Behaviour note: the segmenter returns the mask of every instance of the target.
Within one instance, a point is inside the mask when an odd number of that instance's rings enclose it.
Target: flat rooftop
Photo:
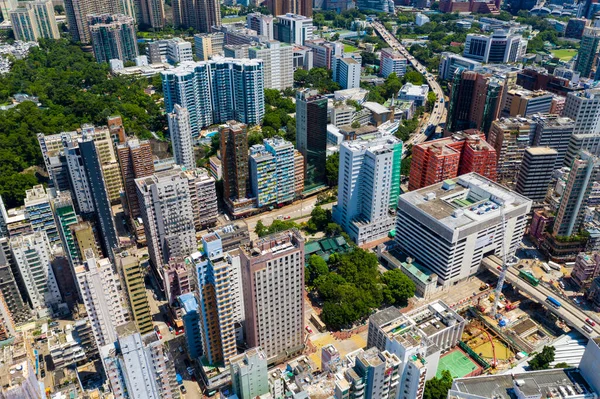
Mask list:
[[[528,152],[533,155],[552,155],[557,154],[556,150],[549,147],[531,147],[525,150]]]

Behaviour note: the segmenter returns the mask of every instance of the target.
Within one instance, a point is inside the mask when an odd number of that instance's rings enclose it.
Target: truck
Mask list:
[[[176,380],[179,385],[182,385],[183,384],[183,380],[182,376],[178,373],[176,375]]]
[[[561,266],[557,263],[552,261],[549,261],[548,264],[549,267],[555,270],[559,271],[561,270]]]
[[[548,264],[549,263],[543,262],[541,266],[543,270],[547,273],[549,273],[551,270]]]

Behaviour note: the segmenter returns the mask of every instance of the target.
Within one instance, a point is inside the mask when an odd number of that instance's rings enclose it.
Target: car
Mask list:
[[[596,325],[596,322],[589,318],[586,318],[585,322],[586,320],[586,324],[587,322],[591,327],[592,325],[592,327]]]
[[[502,271],[502,267],[501,266],[497,266],[497,269],[500,271]]]
[[[193,376],[194,374],[194,368],[192,367],[187,367],[187,371],[190,376]]]
[[[292,217],[288,215],[287,217],[286,215],[284,219],[287,220],[291,218]]]
[[[162,334],[158,331],[157,330],[156,334],[159,340],[162,340],[163,339]]]
[[[305,327],[308,333],[312,333],[313,332],[311,328],[309,327],[311,326],[306,325],[306,327]]]
[[[46,374],[45,370],[42,369],[40,373],[41,378],[43,378],[47,375]]]
[[[186,392],[187,394],[187,391],[184,385],[180,385],[180,389],[181,393],[185,394]]]

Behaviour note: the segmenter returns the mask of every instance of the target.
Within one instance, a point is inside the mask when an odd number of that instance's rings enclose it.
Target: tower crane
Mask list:
[[[496,287],[494,296],[495,294],[494,303],[492,309],[492,316],[494,319],[499,318],[498,307],[502,290],[508,269],[510,267],[511,263],[508,262],[508,253],[507,242],[508,238],[506,234],[506,219],[504,205],[503,203],[500,207],[501,223],[502,245],[502,264],[500,273]],[[512,261],[512,255],[511,258]]]

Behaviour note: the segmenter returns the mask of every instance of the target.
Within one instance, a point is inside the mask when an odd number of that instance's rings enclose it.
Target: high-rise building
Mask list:
[[[154,332],[142,335],[130,329],[119,334],[118,342],[100,348],[100,355],[104,369],[110,383],[114,397],[118,399],[135,398],[158,399],[180,399],[180,394],[177,382],[174,361],[169,351]]]
[[[572,119],[574,122],[573,134],[600,134],[600,89],[589,89],[568,94],[563,111],[563,116]]]
[[[248,350],[244,353],[230,359],[230,371],[233,389],[235,394],[241,399],[252,399],[269,393],[270,391],[267,368],[267,357],[260,347],[256,347]]]
[[[262,59],[263,63],[264,77],[264,88],[282,90],[293,87],[294,82],[293,49],[291,45],[273,40],[271,40],[252,47],[248,47],[248,54],[250,59]]]
[[[98,14],[123,14],[135,18],[136,14],[133,1],[129,0],[65,0],[65,8],[69,30],[72,40],[76,42],[89,43],[91,39],[88,16]]]
[[[311,1],[307,0],[268,0],[266,4],[271,14],[277,16],[286,14],[291,13],[299,14],[301,16],[312,17],[312,9],[313,5]]]
[[[0,13],[6,20],[10,12],[16,9],[18,5],[18,0],[0,0]]]
[[[99,15],[88,15],[88,21],[93,51],[97,62],[108,62],[113,59],[118,59],[122,61],[135,61],[139,54],[136,35],[135,22],[132,17],[120,14],[113,15],[109,14],[101,14]]]
[[[154,172],[154,167],[151,146],[148,140],[141,141],[137,139],[129,139],[125,143],[117,145],[117,153],[122,177],[124,185],[124,189],[127,202],[127,212],[130,218],[137,218],[140,214],[139,205],[136,188],[135,179],[151,176]]]
[[[96,239],[93,228],[91,222],[83,221],[76,224],[69,226],[73,234],[77,248],[79,260],[81,263],[87,259],[86,250],[91,249],[94,256],[95,257],[99,258],[101,253],[99,249],[99,245]]]
[[[167,115],[169,130],[169,132],[176,164],[189,169],[195,168],[196,164],[194,154],[194,148],[192,142],[192,136],[190,122],[190,116],[188,110],[176,103],[173,108],[173,112]]]
[[[305,166],[305,180],[304,187],[305,191],[310,191],[321,188],[326,185],[326,170],[325,166],[326,162],[327,138],[327,98],[320,96],[315,90],[305,89],[297,92],[296,97],[296,147],[304,158]]]
[[[360,10],[380,12],[389,13],[393,13],[395,9],[394,1],[390,0],[356,0],[356,8]]]
[[[195,295],[192,293],[187,293],[178,297],[179,304],[182,310],[182,315],[181,317],[184,325],[185,337],[189,358],[194,359],[199,358],[202,354],[202,334],[200,328],[200,310]]]
[[[150,28],[157,29],[163,28],[165,25],[165,17],[164,2],[161,0],[135,0],[137,14],[136,18],[138,24],[145,25]]]
[[[300,152],[296,149],[294,152],[294,192],[296,198],[300,198],[304,189],[305,165],[304,158]]]
[[[531,120],[536,124],[535,135],[531,144],[537,147],[549,147],[555,149],[558,153],[554,169],[558,169],[562,166],[568,149],[570,138],[573,133],[576,124],[568,117],[560,117],[556,115],[533,115]]]
[[[536,125],[531,119],[521,118],[502,118],[493,122],[488,135],[488,142],[495,150],[497,158],[498,172],[497,177],[499,182],[508,183],[510,182],[514,183],[522,161],[524,152],[530,145],[535,132]]]
[[[378,348],[373,347],[368,349],[356,357],[354,370],[366,380],[365,389],[365,397],[373,398],[382,397],[397,397],[402,387],[399,382],[402,367],[402,363],[398,357],[386,351],[381,352]]]
[[[218,57],[214,57],[209,62],[193,62],[183,63],[178,67],[162,73],[166,112],[172,113],[176,103],[187,109],[190,115],[190,123],[193,137],[198,137],[201,128],[218,123],[224,123],[230,120],[237,120],[246,124],[257,124],[261,122],[265,112],[264,99],[264,77],[263,62],[259,60],[242,60]]]
[[[556,150],[548,147],[531,147],[526,149],[523,158],[517,177],[515,191],[537,203],[541,203],[545,199],[550,183],[558,154]]]
[[[468,34],[466,38],[465,48],[463,54],[464,57],[485,63],[508,63],[517,62],[526,53],[527,45],[527,41],[520,35],[512,34],[508,31],[502,30],[496,30],[491,36],[487,36],[478,34]]]
[[[188,180],[194,217],[194,223],[196,230],[201,230],[209,226],[216,224],[218,212],[218,205],[215,179],[204,169],[195,168],[189,169],[184,172]]]
[[[128,316],[124,306],[124,300],[121,296],[121,286],[119,276],[114,270],[113,266],[107,258],[99,259],[95,258],[92,250],[86,248],[87,258],[85,262],[75,268],[76,278],[79,289],[93,333],[96,346],[100,349],[102,346],[114,343],[117,339],[117,327],[126,323]]]
[[[333,61],[336,56],[342,56],[343,52],[343,45],[339,42],[331,42],[321,38],[316,38],[314,39],[305,41],[304,46],[310,48],[313,53],[313,66],[328,69],[332,69],[333,65]]]
[[[175,64],[188,61],[193,61],[192,44],[184,39],[177,37],[174,38],[157,40],[149,43],[147,48],[150,64],[167,62],[171,64]]]
[[[141,267],[139,259],[135,256],[129,256],[116,258],[119,272],[120,272],[125,283],[125,288],[127,292],[127,298],[132,317],[136,325],[138,331],[143,335],[152,332],[153,328],[152,319],[152,315],[147,295],[144,279],[145,274]]]
[[[13,321],[18,324],[28,321],[31,316],[29,308],[23,300],[18,287],[9,261],[3,250],[0,247],[0,292]]]
[[[260,346],[265,352],[269,363],[277,362],[294,356],[302,351],[304,344],[304,302],[303,298],[304,286],[304,240],[297,230],[288,230],[256,240],[246,247],[242,247],[240,251],[245,311],[245,321],[246,341],[249,347]],[[287,295],[280,295],[283,291]],[[271,304],[277,303],[276,307]]]
[[[594,27],[586,27],[583,32],[580,43],[580,48],[575,66],[575,70],[581,73],[581,77],[590,77],[595,71],[594,66],[597,55],[600,50],[600,28]]]
[[[62,298],[51,264],[53,257],[51,246],[46,234],[44,231],[39,231],[29,234],[10,238],[10,247],[13,259],[17,267],[26,290],[26,294],[32,307],[37,313],[39,317],[49,314],[49,308],[59,306],[62,302]]]
[[[452,180],[442,182],[400,195],[397,213],[396,242],[402,251],[438,276],[438,282],[446,286],[465,279],[477,272],[480,266],[482,258],[491,254],[501,256],[505,247],[508,255],[517,249],[524,233],[531,204],[530,200],[476,173],[469,173]],[[502,229],[502,211],[505,216],[505,228]],[[421,239],[415,240],[415,235]]]
[[[476,172],[492,180],[496,180],[496,152],[492,146],[485,141],[484,135],[477,131],[457,132],[449,137],[426,142],[413,146],[411,166],[408,187],[411,191],[450,179],[466,173]]]
[[[172,3],[174,26],[181,28],[193,28],[198,31],[204,33],[210,33],[212,26],[217,27],[221,26],[221,17],[220,2],[217,0],[174,0]]]
[[[194,35],[195,53],[196,57],[201,61],[207,61],[214,55],[222,55],[225,38],[224,33],[220,32],[213,32],[215,33],[203,34],[198,34]]]
[[[369,140],[360,139],[351,141],[344,141],[340,146],[340,160],[339,179],[338,204],[333,207],[333,218],[349,235],[359,245],[365,244],[387,236],[394,227],[394,217],[390,212],[390,195],[393,185],[399,186],[400,180],[393,181],[392,174],[394,160],[399,160],[395,155],[396,151],[402,152],[401,142],[393,136],[379,136]]]
[[[56,219],[56,223],[59,236],[62,241],[65,252],[69,260],[72,270],[74,270],[75,265],[81,262],[77,246],[71,226],[78,224],[78,218],[75,211],[70,191],[60,193],[51,203],[52,210]]]
[[[25,214],[28,219],[33,231],[45,231],[51,246],[60,243],[60,239],[55,221],[53,212],[50,203],[51,196],[46,190],[43,185],[37,185],[26,191],[26,195],[24,200],[25,206]]]
[[[274,23],[275,21],[273,15],[264,15],[260,13],[251,13],[246,15],[246,25],[248,29],[251,29],[257,32],[257,34],[267,40],[274,40]]]
[[[504,116],[517,116],[528,117],[536,113],[546,114],[549,113],[552,105],[553,95],[549,92],[541,90],[537,91],[531,91],[524,89],[515,88],[507,91],[502,112]]]
[[[3,14],[5,20],[11,19],[12,27],[16,39],[24,41],[36,41],[41,38],[54,39],[60,39],[60,34],[54,12],[54,7],[51,0],[34,0],[36,1],[18,2],[18,6],[9,12]]]
[[[221,154],[224,189],[224,196],[225,200],[230,202],[232,209],[243,207],[250,197],[250,183],[248,167],[248,153],[247,126],[243,124],[231,121],[225,125],[220,126]]]
[[[407,62],[406,58],[397,51],[393,49],[389,48],[385,48],[381,50],[380,61],[380,73],[383,77],[387,78],[390,74],[395,73],[398,77],[402,77],[406,72]]]
[[[312,18],[305,16],[292,13],[286,13],[285,15],[281,14],[272,14],[277,16],[277,21],[275,25],[275,30],[274,35],[276,40],[290,44],[304,45],[307,40],[313,40],[313,31],[314,27]]]
[[[361,63],[350,57],[344,58],[340,56],[336,56],[333,61],[333,80],[338,83],[339,83],[342,89],[351,89],[360,87]]]
[[[554,236],[570,236],[577,233],[583,222],[584,211],[591,191],[594,184],[600,177],[600,159],[592,155],[589,152],[581,150],[572,164],[569,174],[566,181],[566,186],[562,195],[554,224],[553,230]]]
[[[583,35],[585,28],[590,25],[590,21],[585,18],[570,18],[567,24],[565,31],[565,38],[581,39]]]
[[[455,73],[458,68],[462,68],[464,70],[469,70],[471,71],[481,66],[480,62],[464,57],[454,53],[448,52],[444,52],[441,54],[441,58],[439,70],[439,75],[440,79],[445,80],[451,80]]]
[[[564,159],[563,165],[568,167],[570,166],[580,150],[585,150],[595,156],[600,156],[600,133],[582,133],[580,134],[572,134],[570,138],[566,153]]]
[[[159,283],[163,287],[162,274],[158,271],[173,257],[184,257],[197,250],[194,225],[194,218],[188,179],[180,166],[175,165],[170,169],[158,172],[148,177],[140,178],[135,180],[137,188],[139,202],[151,263],[158,277]]]

